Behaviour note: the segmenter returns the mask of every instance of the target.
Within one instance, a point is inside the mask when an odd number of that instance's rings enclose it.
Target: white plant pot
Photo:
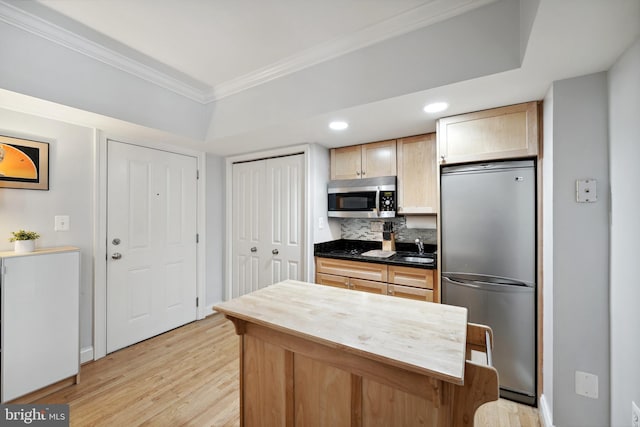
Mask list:
[[[19,253],[27,253],[34,252],[35,250],[35,240],[15,240],[14,252]]]

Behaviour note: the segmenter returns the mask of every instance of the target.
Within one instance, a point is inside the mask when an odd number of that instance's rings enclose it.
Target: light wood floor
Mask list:
[[[238,367],[238,340],[231,323],[221,315],[213,315],[204,320],[195,322],[162,335],[113,353],[102,359],[82,366],[80,384],[72,386],[41,399],[36,403],[68,403],[70,407],[70,426],[107,426],[126,427],[142,425],[155,426],[239,426]],[[540,427],[537,409],[503,400],[483,405],[476,414],[476,426],[489,427]]]

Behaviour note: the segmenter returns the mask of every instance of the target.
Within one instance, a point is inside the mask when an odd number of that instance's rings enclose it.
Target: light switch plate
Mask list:
[[[54,231],[69,231],[69,216],[67,215],[61,215],[59,216],[55,216],[54,219]]]
[[[576,201],[581,203],[590,202],[597,202],[597,181],[593,179],[585,179],[581,180],[576,180]]]
[[[589,398],[596,399],[598,398],[598,376],[590,373],[579,371],[575,371],[575,390],[576,394],[584,396]]]

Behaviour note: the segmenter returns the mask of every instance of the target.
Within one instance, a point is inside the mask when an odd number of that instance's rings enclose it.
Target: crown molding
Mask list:
[[[201,89],[140,62],[63,28],[0,0],[0,20],[6,23],[60,45],[119,69],[161,87],[198,102],[207,103],[207,93]]]
[[[223,83],[216,85],[207,96],[207,102],[216,101],[254,87],[285,76],[326,61],[391,38],[396,37],[455,16],[496,1],[497,0],[432,0],[427,3],[380,22],[364,28],[345,37],[341,37],[319,45]]]
[[[357,50],[447,19],[493,2],[497,0],[433,0],[400,14],[357,31],[345,37],[337,38],[220,84],[208,90],[198,87],[104,46],[0,0],[0,20],[48,40],[131,74],[156,85],[203,104],[207,104],[241,92]]]

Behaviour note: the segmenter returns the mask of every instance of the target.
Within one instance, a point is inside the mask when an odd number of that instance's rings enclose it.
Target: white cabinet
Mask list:
[[[79,249],[70,247],[59,248],[39,250],[33,253],[19,254],[12,252],[0,252],[1,320],[1,401],[6,402],[79,374]]]

